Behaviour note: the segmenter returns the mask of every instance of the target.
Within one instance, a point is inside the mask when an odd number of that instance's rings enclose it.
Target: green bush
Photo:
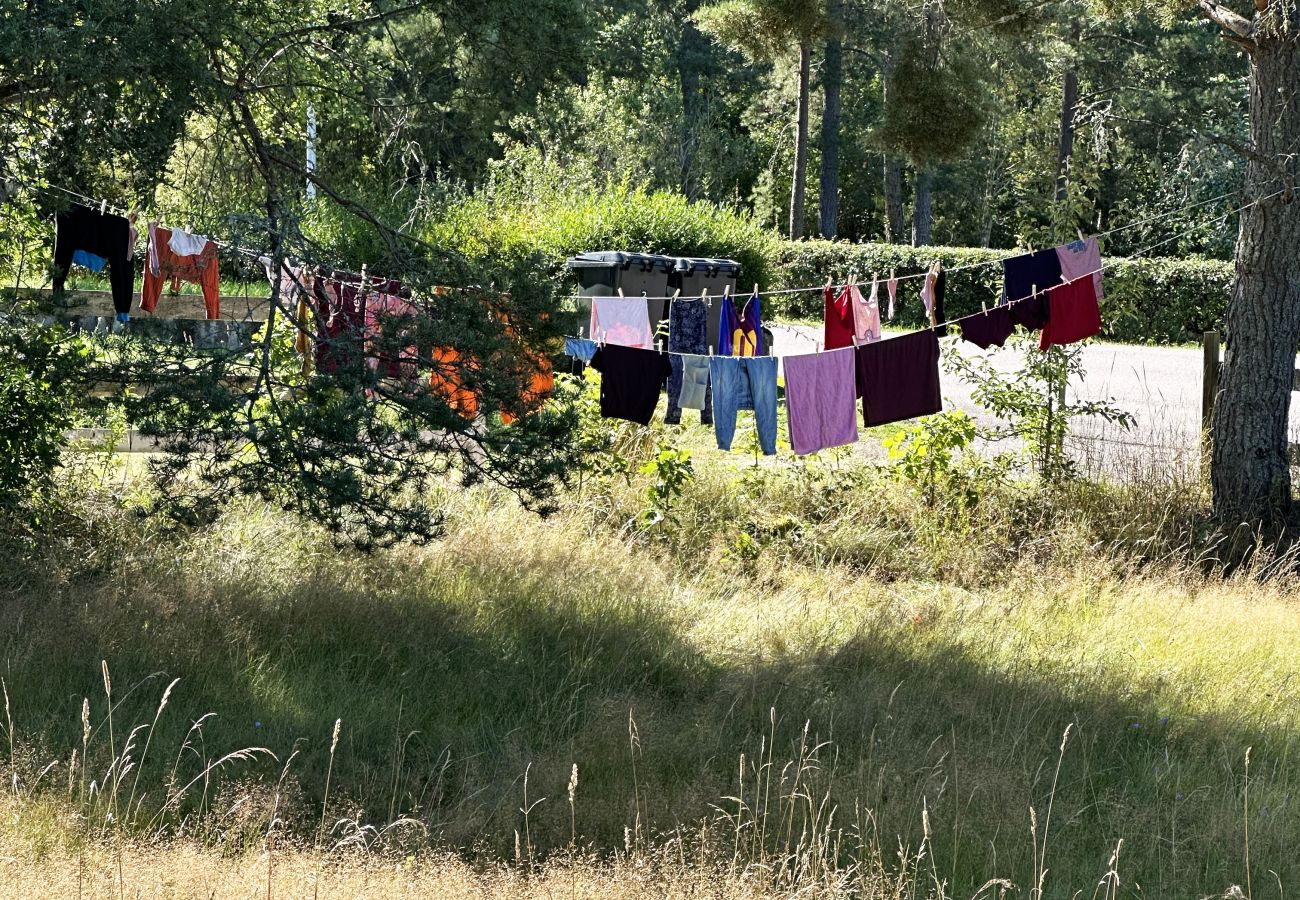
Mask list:
[[[1105,279],[1105,296],[1102,303],[1103,336],[1111,340],[1136,343],[1178,343],[1197,339],[1204,330],[1221,326],[1233,279],[1233,264],[1219,260],[1155,258],[1109,259]],[[1007,255],[1006,251],[969,248],[933,247],[915,248],[903,245],[809,241],[784,244],[774,266],[778,288],[823,284],[829,275],[839,282],[853,272],[866,281],[876,272],[883,280],[892,269],[900,276],[920,274],[935,258],[951,269],[983,262],[990,264],[951,273],[946,278],[945,313],[949,319],[980,311],[982,303],[993,305],[1000,296],[1003,269],[994,262]],[[822,294],[814,292],[776,296],[764,304],[769,316],[817,319],[822,315]],[[899,283],[896,325],[919,327],[925,322],[919,296],[920,278]]]

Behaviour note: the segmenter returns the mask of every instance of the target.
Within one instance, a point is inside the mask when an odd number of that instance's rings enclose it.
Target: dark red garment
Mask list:
[[[1050,305],[1050,319],[1043,329],[1040,341],[1040,349],[1045,350],[1052,345],[1070,344],[1097,335],[1101,329],[1101,321],[1095,283],[1089,274],[1073,281],[1056,286],[1048,292]]]
[[[837,293],[832,287],[825,287],[824,292],[824,350],[832,350],[852,346],[854,342],[854,330],[853,309],[850,300],[849,291],[846,287]]]
[[[958,320],[962,338],[983,349],[995,345],[1001,347],[1012,332],[1014,327],[1010,310],[1006,305],[971,315]]]
[[[886,424],[941,412],[942,406],[939,371],[940,346],[937,332],[932,328],[857,347],[855,354],[856,382],[862,400],[864,421],[868,427]]]
[[[1014,302],[1008,305],[1012,322],[1030,331],[1038,330],[1044,327],[1050,318],[1050,310],[1047,295],[1045,291],[1031,297]]]

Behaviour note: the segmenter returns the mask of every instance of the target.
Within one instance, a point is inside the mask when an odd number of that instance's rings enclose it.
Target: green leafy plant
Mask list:
[[[968,355],[951,349],[943,356],[945,368],[973,386],[972,396],[975,401],[1004,423],[981,429],[981,436],[991,441],[1018,439],[1034,468],[1045,482],[1052,483],[1075,474],[1074,464],[1065,453],[1065,441],[1073,421],[1082,418],[1098,418],[1125,429],[1132,426],[1134,416],[1105,400],[1070,400],[1066,388],[1071,379],[1081,380],[1085,372],[1081,345],[1054,346],[1043,352],[1038,349],[1036,335],[1019,332],[1007,344],[1016,350],[1021,365],[1009,372],[999,371],[988,355]]]
[[[641,466],[640,473],[653,477],[645,492],[646,508],[642,511],[639,524],[643,531],[662,528],[672,523],[672,508],[674,503],[694,480],[695,474],[689,450],[663,445],[655,456]]]

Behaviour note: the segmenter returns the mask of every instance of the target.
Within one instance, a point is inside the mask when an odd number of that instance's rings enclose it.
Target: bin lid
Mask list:
[[[740,262],[728,259],[681,257],[676,260],[675,268],[677,272],[689,275],[705,273],[715,277],[720,275],[725,276],[738,277],[741,270]]]
[[[677,258],[665,256],[617,251],[596,251],[582,253],[570,258],[567,262],[568,268],[573,269],[602,267],[601,268],[617,267],[625,270],[635,267],[642,271],[651,271],[657,268],[667,272],[672,271],[678,262]]]

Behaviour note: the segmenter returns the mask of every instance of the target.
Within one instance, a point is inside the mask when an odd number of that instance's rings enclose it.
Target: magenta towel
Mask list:
[[[786,399],[792,448],[797,454],[804,455],[831,447],[854,443],[858,438],[854,354],[851,347],[839,350],[796,356],[788,356],[783,359]]]

